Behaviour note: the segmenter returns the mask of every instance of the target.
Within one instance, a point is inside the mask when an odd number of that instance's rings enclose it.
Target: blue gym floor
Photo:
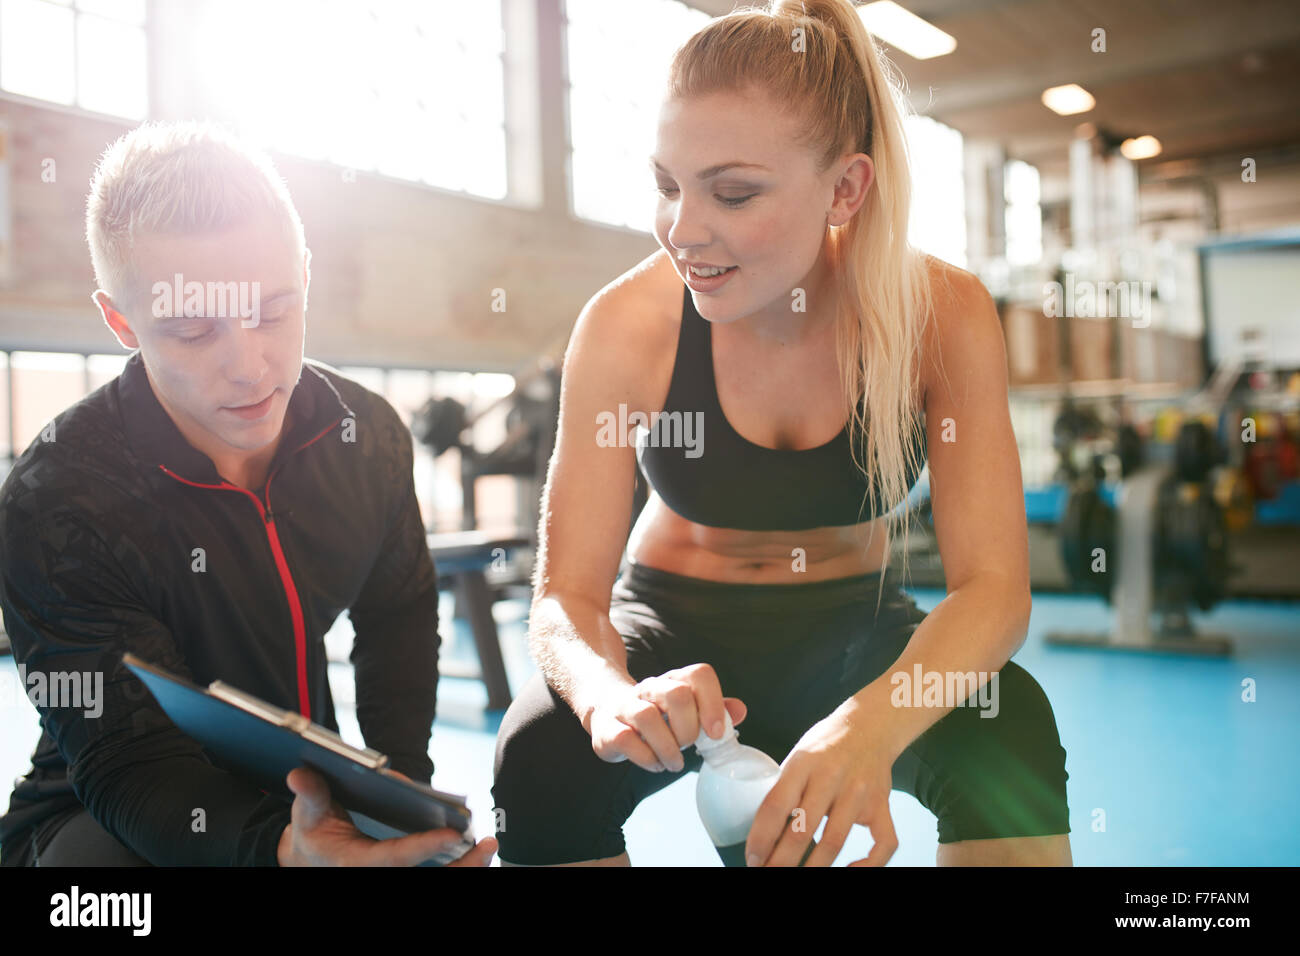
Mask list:
[[[1068,758],[1071,845],[1076,866],[1300,865],[1300,825],[1295,818],[1300,771],[1300,605],[1234,600],[1193,618],[1197,630],[1230,634],[1236,641],[1235,657],[1218,660],[1046,646],[1042,635],[1051,630],[1103,631],[1111,612],[1099,598],[1036,594],[1028,641],[1014,659],[1035,676],[1051,700]],[[431,744],[437,788],[466,794],[481,836],[491,827],[492,760],[501,713],[484,714],[485,691],[479,681],[445,678],[439,684],[438,715]],[[635,865],[720,866],[694,809],[694,775],[688,775],[640,804],[625,828],[629,856]],[[889,866],[933,866],[937,840],[934,817],[909,795],[894,791],[890,805],[900,845]],[[0,700],[4,730],[0,738],[0,782],[25,773],[39,729],[35,712],[22,697],[7,693]],[[523,601],[501,601],[494,607],[512,688],[518,689],[535,670],[526,650]],[[331,664],[331,682],[343,736],[359,744],[350,664]],[[444,660],[473,661],[473,646],[466,621],[451,621],[451,598],[443,596]],[[837,866],[867,855],[871,841],[866,829],[857,827],[837,861]],[[327,638],[333,660],[346,660],[351,629],[345,616]],[[931,609],[944,596],[940,590],[914,590],[919,606]],[[0,659],[0,679],[18,687],[13,657]],[[1254,680],[1256,701],[1244,703],[1242,681]]]

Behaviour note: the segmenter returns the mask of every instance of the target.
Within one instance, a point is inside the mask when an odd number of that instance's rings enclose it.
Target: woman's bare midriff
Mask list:
[[[852,525],[795,531],[747,531],[699,525],[672,511],[652,489],[629,538],[625,555],[632,562],[667,572],[721,582],[765,584],[802,583],[871,574],[879,571],[884,560],[884,519]],[[761,391],[733,397],[728,388],[730,381],[745,378],[738,370],[763,357],[733,353],[737,343],[729,333],[714,331],[713,338],[715,375],[722,369],[721,400],[733,428],[739,422],[746,438],[771,447],[809,448],[821,445],[834,428],[837,411],[833,402],[811,402],[807,408],[792,408],[788,399],[781,400],[781,413],[805,425],[795,433],[763,432],[751,419],[765,417],[758,404],[764,397]],[[648,364],[646,391],[658,401],[642,406],[648,409],[660,409],[670,387],[682,318],[684,286],[662,249],[647,259],[635,281],[646,297],[646,308],[660,316],[662,331],[656,360]],[[804,371],[797,358],[780,373],[815,380],[835,377],[833,364],[829,373],[816,364],[825,361],[824,354]],[[829,341],[823,336],[806,343],[805,348],[824,349]]]
[[[802,531],[753,532],[704,526],[690,521],[670,510],[652,490],[628,540],[627,557],[631,562],[671,573],[729,583],[770,584],[813,582],[876,573],[884,559],[884,519],[840,527],[826,527]]]

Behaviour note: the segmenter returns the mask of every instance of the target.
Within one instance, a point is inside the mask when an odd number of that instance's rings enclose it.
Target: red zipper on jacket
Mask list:
[[[273,511],[268,511],[270,483],[283,465],[283,460],[269,476],[264,490],[268,508],[263,507],[261,500],[251,491],[223,480],[222,484],[208,484],[191,481],[180,476],[161,464],[160,469],[182,483],[196,487],[241,492],[252,500],[262,520],[288,602],[293,626],[297,672],[297,686],[300,715],[312,719],[308,689],[306,655],[305,620],[300,598],[287,563],[274,521]],[[335,428],[340,422],[335,422],[291,453],[296,454],[317,441]]]

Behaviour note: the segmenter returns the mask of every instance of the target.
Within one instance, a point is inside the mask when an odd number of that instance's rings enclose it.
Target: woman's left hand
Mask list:
[[[856,724],[842,707],[810,728],[786,757],[780,777],[759,807],[747,839],[746,854],[750,865],[797,866],[824,817],[830,815],[821,841],[804,864],[808,866],[831,866],[855,822],[868,827],[875,842],[868,856],[849,865],[884,866],[899,845],[888,807],[893,759],[880,737]]]

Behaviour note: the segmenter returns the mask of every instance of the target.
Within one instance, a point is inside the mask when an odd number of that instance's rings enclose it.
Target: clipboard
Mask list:
[[[463,796],[443,792],[403,778],[389,768],[389,758],[376,750],[351,746],[336,733],[296,713],[274,705],[218,680],[204,689],[128,653],[123,656],[124,664],[140,678],[175,725],[225,764],[264,789],[293,800],[284,778],[296,767],[308,766],[327,780],[332,798],[348,811],[360,831],[380,840],[428,830],[451,828],[461,832],[461,840],[421,865],[444,866],[475,847],[470,812]]]

